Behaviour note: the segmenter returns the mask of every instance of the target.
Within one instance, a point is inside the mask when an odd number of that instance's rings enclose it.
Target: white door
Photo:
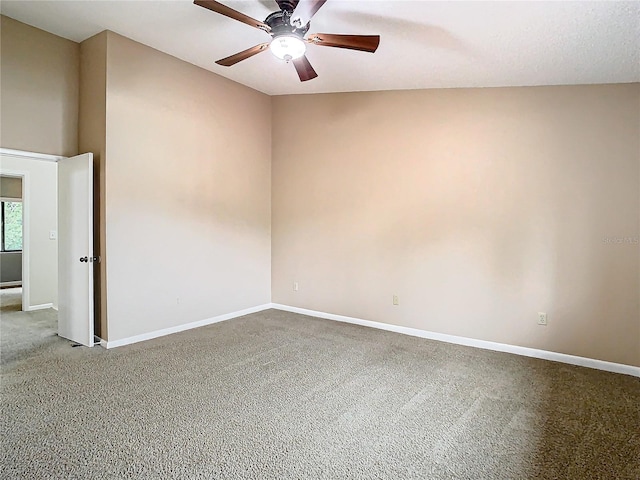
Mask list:
[[[93,346],[94,342],[93,225],[93,153],[89,153],[58,160],[58,260],[59,264],[58,283],[58,335],[83,345]]]

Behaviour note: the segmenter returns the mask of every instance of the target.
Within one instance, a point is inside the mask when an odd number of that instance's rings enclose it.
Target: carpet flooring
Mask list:
[[[20,287],[0,290],[0,365],[10,364],[20,359],[29,359],[34,351],[40,351],[47,339],[56,338],[57,326],[57,313],[52,309],[41,310],[32,312],[22,312],[22,291]]]
[[[1,478],[337,479],[640,479],[640,378],[437,342],[273,310],[117,349],[71,347],[71,343],[55,336],[55,311],[24,313],[3,310],[1,322],[2,346],[2,399],[0,471]]]

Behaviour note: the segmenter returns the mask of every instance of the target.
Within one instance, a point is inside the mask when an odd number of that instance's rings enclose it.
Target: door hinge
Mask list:
[[[101,257],[99,256],[92,256],[94,257],[90,257],[90,261],[93,262],[97,263],[101,263]]]

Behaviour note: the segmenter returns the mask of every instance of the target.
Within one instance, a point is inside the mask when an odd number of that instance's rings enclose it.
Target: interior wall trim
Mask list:
[[[53,303],[47,303],[43,304],[33,305],[26,307],[27,308],[22,310],[26,311],[33,311],[42,310],[50,308],[53,308]]]
[[[513,345],[493,342],[411,328],[323,312],[274,303],[271,308],[326,319],[389,331],[422,338],[495,351],[509,353],[529,357],[553,361],[590,368],[617,373],[640,377],[640,367],[610,362],[584,357]]]
[[[204,326],[224,321],[265,310],[271,308],[271,303],[261,305],[201,320],[141,334],[116,340],[101,340],[100,345],[108,349],[119,347],[152,339]]]
[[[111,341],[101,340],[99,344],[107,349],[119,347],[152,339],[240,317],[246,315],[270,309],[275,309],[330,320],[353,324],[433,340],[460,345],[513,354],[574,365],[633,376],[640,377],[640,367],[549,351],[446,334],[389,324],[291,306],[275,303],[269,303],[185,324]]]
[[[34,152],[30,152],[18,150],[4,148],[0,148],[0,155],[3,155],[11,157],[22,158],[36,159],[40,160],[56,162],[66,157],[55,155],[46,154]]]

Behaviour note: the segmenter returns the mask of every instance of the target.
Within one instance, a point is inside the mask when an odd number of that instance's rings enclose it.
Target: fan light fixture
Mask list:
[[[270,36],[269,40],[229,56],[216,61],[217,65],[229,67],[246,60],[264,51],[269,47],[274,56],[288,63],[292,63],[302,83],[316,78],[318,75],[305,55],[307,43],[320,47],[340,48],[373,53],[377,50],[380,42],[380,35],[316,34],[308,34],[311,19],[327,0],[275,0],[279,8],[267,16],[264,21],[259,21],[215,0],[194,0],[194,4],[206,9],[257,29]]]
[[[271,52],[278,58],[287,61],[301,57],[305,54],[306,48],[305,42],[300,39],[299,37],[291,35],[283,35],[274,38],[270,45]]]

